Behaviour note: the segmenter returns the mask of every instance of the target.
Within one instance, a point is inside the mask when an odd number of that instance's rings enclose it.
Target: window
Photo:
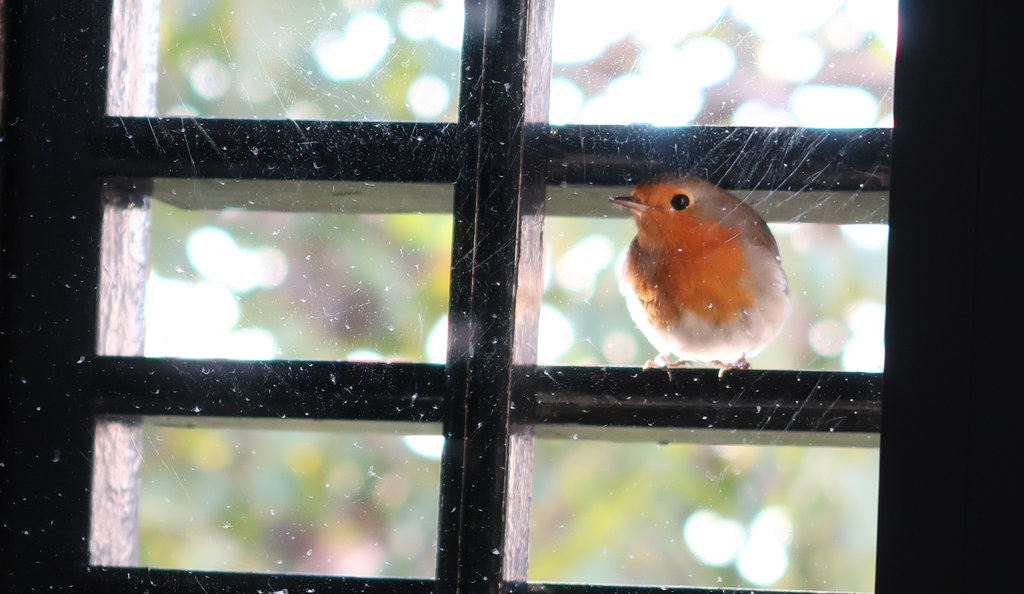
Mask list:
[[[623,591],[628,588],[530,581],[530,500],[545,460],[539,441],[614,437],[639,446],[701,440],[732,447],[746,439],[808,439],[820,445],[872,441],[883,426],[878,589],[967,583],[967,566],[980,574],[992,530],[977,518],[983,495],[968,479],[982,477],[991,488],[1002,484],[978,450],[999,441],[987,433],[977,390],[1008,393],[978,356],[958,370],[952,353],[922,353],[920,340],[944,341],[934,321],[962,308],[986,321],[992,313],[971,300],[997,294],[988,276],[937,295],[926,286],[943,272],[936,262],[919,260],[915,239],[935,240],[953,200],[933,179],[940,151],[968,146],[981,124],[956,122],[937,136],[928,118],[944,107],[993,109],[976,91],[992,81],[978,66],[992,50],[979,44],[982,13],[904,3],[901,64],[914,78],[896,78],[894,142],[887,130],[661,127],[615,123],[547,125],[552,68],[551,29],[558,3],[467,1],[456,112],[434,106],[432,124],[317,112],[301,96],[262,105],[272,110],[242,114],[235,105],[207,120],[187,111],[157,116],[150,86],[131,84],[156,72],[144,40],[156,32],[155,2],[91,2],[69,5],[4,1],[3,137],[4,351],[10,408],[3,453],[5,575],[24,589],[255,591]],[[792,370],[650,372],[628,367],[538,364],[546,210],[562,208],[545,190],[551,184],[586,203],[590,186],[623,186],[656,170],[705,168],[710,178],[736,190],[814,193],[813,205],[829,204],[822,194],[887,192],[886,154],[897,154],[893,193],[884,399],[881,375],[864,371]],[[315,353],[275,360],[167,357],[165,352],[146,353],[144,306],[159,191],[182,183],[211,198],[210,179],[229,186],[218,206],[239,206],[245,191],[266,210],[312,210],[309,186],[349,183],[448,186],[451,253],[445,365],[423,361],[368,361]],[[210,428],[368,434],[441,433],[447,438],[437,473],[437,566],[378,577],[137,568],[143,423]],[[989,272],[1011,216],[993,222],[1002,233],[978,234],[976,212],[964,209],[964,242],[976,248],[950,254],[948,262]],[[1006,157],[992,143],[965,164],[965,194],[993,188],[985,173]],[[331,61],[348,37],[343,30],[315,39],[325,74],[340,80],[359,60]],[[196,55],[188,67],[197,91],[216,99],[223,72],[212,57]],[[965,313],[944,327],[960,345],[987,338],[994,332]],[[921,49],[942,49],[966,73],[963,88],[951,88]],[[970,442],[946,426],[961,394]],[[877,204],[853,200],[854,221],[877,215]],[[921,496],[949,480],[946,508]],[[385,207],[401,212],[434,193],[432,189]],[[220,119],[242,115],[272,118],[312,113],[322,120]],[[956,537],[945,541],[935,513],[945,510]],[[923,410],[910,399],[926,387],[937,406]],[[311,184],[299,194],[268,189],[280,182]],[[729,155],[765,154],[731,170]],[[562,215],[593,215],[569,199]],[[913,217],[924,189],[933,209]],[[724,517],[703,513],[692,529]],[[429,93],[455,83],[440,76]],[[928,560],[953,574],[935,577]],[[369,35],[381,23],[368,20],[360,30]],[[107,95],[108,79],[127,92]],[[347,190],[326,190],[329,205]]]

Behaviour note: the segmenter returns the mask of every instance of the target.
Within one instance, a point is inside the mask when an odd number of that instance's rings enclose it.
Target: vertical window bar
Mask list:
[[[144,195],[137,187],[121,188],[110,184],[105,189],[101,241],[97,342],[97,354],[139,356],[143,355],[145,332],[144,304],[148,265],[149,208]],[[138,509],[140,482],[142,425],[140,417],[105,416],[97,419],[95,424],[89,550],[91,565],[130,566],[138,564]]]
[[[105,101],[103,91],[106,68],[109,1],[57,2],[50,0],[5,0],[3,126],[2,221],[0,258],[3,270],[0,346],[4,362],[5,427],[0,442],[4,465],[0,475],[4,520],[0,546],[6,556],[3,583],[7,591],[69,590],[80,584],[85,571],[89,507],[90,457],[94,427],[88,415],[89,387],[80,380],[96,344],[96,283],[98,278],[100,211],[90,135],[100,117]]]
[[[150,218],[147,191],[135,184],[107,182],[103,190],[103,214],[101,237],[101,261],[97,329],[97,355],[143,356],[145,333],[144,301],[148,267],[148,251]]]
[[[1016,418],[998,397],[1019,392],[1019,388],[979,392],[983,376],[1007,375],[991,373],[990,353],[1003,353],[997,343],[975,334],[989,304],[977,301],[978,275],[989,261],[1012,262],[1007,251],[990,260],[977,252],[980,235],[993,233],[996,226],[978,216],[982,212],[1001,221],[1017,220],[1000,200],[1017,201],[1016,193],[999,195],[981,192],[985,181],[1004,178],[985,169],[981,147],[982,88],[996,96],[1002,72],[986,81],[982,65],[989,63],[985,52],[992,29],[984,23],[984,10],[951,2],[899,1],[899,35],[894,94],[893,173],[887,287],[884,386],[880,464],[876,589],[880,592],[918,591],[987,592],[978,579],[999,573],[996,567],[1010,567],[991,558],[974,567],[966,561],[972,552],[968,535],[972,466],[978,462],[968,457],[971,445],[985,442],[985,435],[1010,435],[991,425],[980,434],[972,434],[968,419],[976,418],[978,397],[1002,418]],[[921,257],[922,246],[953,246],[941,259]],[[997,491],[985,495],[987,509],[1008,509],[1017,505],[1000,506]],[[965,422],[954,431],[944,430],[951,410]],[[956,86],[946,92],[949,71],[959,73]],[[950,212],[957,213],[952,231],[944,230]],[[955,170],[939,170],[954,154]],[[971,365],[984,359],[983,372]]]
[[[113,0],[112,6],[109,54],[109,73],[107,91],[106,111],[108,115],[138,116],[145,115],[156,117],[156,89],[158,74],[159,32],[159,16],[160,0]]]
[[[546,121],[548,92],[551,1],[479,0],[467,2],[463,92],[459,121],[478,149],[467,157],[456,185],[449,362],[450,395],[445,418],[446,451],[443,463],[438,572],[441,592],[490,592],[525,591],[533,446],[533,434],[518,415],[526,409],[516,397],[515,367],[535,364],[540,297],[544,176],[533,147]]]
[[[526,383],[532,369],[536,367],[540,310],[543,290],[543,236],[547,160],[541,150],[547,133],[551,72],[551,36],[554,0],[531,0],[527,7],[526,70],[523,83],[525,134],[520,193],[520,233],[517,263],[518,277],[516,284],[511,404],[512,408],[509,442],[508,512],[505,518],[506,533],[503,571],[515,590],[522,591],[527,578],[531,495],[533,490],[534,421],[535,394]]]
[[[148,271],[150,213],[148,201],[150,190],[139,185],[120,180],[104,184],[103,196],[96,351],[99,355],[143,356],[145,343],[145,293]],[[106,416],[96,419],[93,443],[93,463],[89,549],[89,561],[91,565],[132,566],[138,563],[138,510],[140,485],[142,425],[140,416]],[[111,15],[108,83],[106,97],[107,114],[155,114],[159,7],[159,0],[114,0]]]

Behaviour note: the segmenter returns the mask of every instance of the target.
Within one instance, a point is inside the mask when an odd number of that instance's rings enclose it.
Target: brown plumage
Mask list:
[[[613,203],[631,209],[637,225],[637,234],[627,252],[620,278],[620,287],[635,323],[658,351],[658,356],[646,365],[676,366],[689,361],[703,361],[724,369],[747,367],[746,357],[756,354],[777,335],[790,309],[787,281],[776,243],[766,223],[750,207],[726,191],[700,178],[669,174],[637,185],[629,198],[612,198]],[[667,355],[674,354],[680,361],[670,362]]]

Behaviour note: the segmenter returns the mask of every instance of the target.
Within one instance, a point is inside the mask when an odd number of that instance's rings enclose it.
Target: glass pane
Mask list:
[[[873,591],[877,505],[878,449],[871,448],[623,443],[578,440],[537,440],[529,578],[535,581],[857,591]]]
[[[146,356],[163,357],[260,359],[445,361],[451,242],[451,187],[446,185],[307,182],[225,182],[214,180],[157,180],[152,203],[151,270],[146,292]],[[281,212],[290,206],[314,212]],[[229,206],[240,202],[253,210]]]
[[[788,280],[791,311],[778,335],[757,355],[747,358],[755,369],[815,369],[880,372],[884,361],[883,341],[888,225],[876,223],[843,224],[770,222]],[[637,231],[635,222],[606,201],[608,196],[629,194],[629,188],[609,188],[600,205],[608,211],[605,218],[550,216],[545,221],[547,273],[540,325],[539,358],[541,364],[640,366],[660,354],[631,317],[618,285],[626,251]],[[869,221],[884,217],[884,200],[881,212],[871,211]],[[870,195],[857,196],[863,204],[874,200]],[[749,200],[756,205],[759,199],[753,195]]]
[[[892,125],[892,90],[897,24],[896,0],[634,0],[627,8],[611,0],[556,0],[553,36],[553,69],[550,123],[615,124],[646,123],[663,126],[704,125],[846,127],[888,127]]]
[[[278,2],[244,0],[183,0],[160,2],[156,110],[158,115],[208,117],[448,122],[456,119],[464,9],[462,0],[401,1],[395,0],[294,1]],[[150,115],[131,113],[116,113],[112,115]]]
[[[440,451],[443,440],[439,435],[415,435],[240,429],[186,429],[145,424],[140,506],[140,563],[144,566],[225,571],[281,572],[359,576],[430,577],[434,576]]]

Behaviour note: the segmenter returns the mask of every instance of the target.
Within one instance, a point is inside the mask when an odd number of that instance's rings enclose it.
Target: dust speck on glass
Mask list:
[[[157,179],[151,209],[150,275],[146,295],[146,356],[198,358],[445,361],[452,222],[450,185]],[[540,439],[537,444],[529,578],[544,581],[860,590],[872,589],[877,495],[877,448],[758,445],[612,443],[592,440]],[[550,124],[622,124],[851,128],[891,127],[896,0],[631,0],[556,0],[552,40]],[[199,569],[430,577],[434,571],[439,437],[167,428],[147,426],[140,543],[142,564]],[[156,113],[163,116],[371,121],[456,122],[464,12],[462,1],[312,0],[284,3],[235,0],[161,1]],[[736,191],[770,222],[788,276],[793,309],[780,335],[750,363],[759,369],[815,369],[876,372],[882,370],[887,236],[886,195]],[[545,221],[545,281],[537,362],[543,365],[640,365],[657,354],[633,324],[617,287],[622,256],[636,230],[632,220],[606,203],[629,188],[594,188],[604,199],[585,216],[548,215]],[[347,197],[384,192],[418,195],[414,207],[370,212]],[[734,167],[754,167],[762,154],[737,155]],[[865,205],[838,218],[821,215],[854,204]],[[551,187],[551,204],[576,190]]]

